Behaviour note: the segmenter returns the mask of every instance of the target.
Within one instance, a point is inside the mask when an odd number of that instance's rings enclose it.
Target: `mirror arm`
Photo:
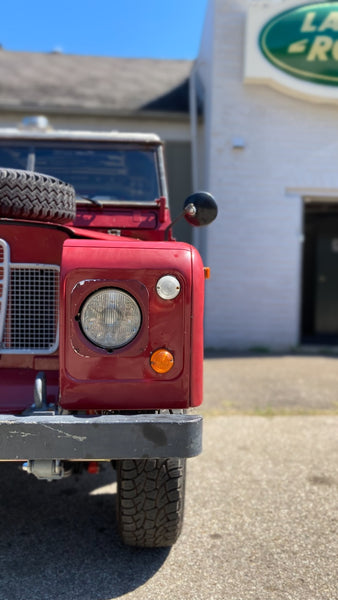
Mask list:
[[[165,240],[167,240],[169,230],[180,220],[187,214],[191,216],[195,216],[197,211],[197,210],[193,203],[189,203],[184,209],[167,227],[165,230]]]

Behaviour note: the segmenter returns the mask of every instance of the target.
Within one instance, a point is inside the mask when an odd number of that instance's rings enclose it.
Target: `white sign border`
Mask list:
[[[291,76],[274,66],[266,59],[261,50],[259,44],[259,36],[264,26],[274,17],[290,9],[310,4],[311,2],[287,1],[274,3],[259,2],[250,4],[248,9],[247,16],[245,38],[244,65],[244,74],[243,81],[247,84],[262,84],[267,85],[294,97],[301,98],[319,103],[338,103],[338,87],[308,82]]]

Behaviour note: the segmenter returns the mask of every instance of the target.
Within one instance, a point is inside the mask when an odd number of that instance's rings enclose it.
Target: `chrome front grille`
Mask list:
[[[0,240],[0,268],[3,272],[5,284],[1,284],[0,313],[0,327],[2,322],[0,353],[50,354],[58,348],[58,318],[59,296],[59,267],[54,265],[11,263],[5,260],[1,261],[1,257],[6,251],[9,256],[9,250],[7,244]]]

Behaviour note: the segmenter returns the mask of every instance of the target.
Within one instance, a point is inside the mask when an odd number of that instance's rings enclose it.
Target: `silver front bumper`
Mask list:
[[[202,417],[198,415],[175,414],[157,415],[108,415],[96,417],[81,416],[45,415],[36,414],[32,416],[22,416],[4,415],[0,416],[0,461],[19,460],[92,460],[162,458],[172,457],[186,458],[198,455],[202,449]]]

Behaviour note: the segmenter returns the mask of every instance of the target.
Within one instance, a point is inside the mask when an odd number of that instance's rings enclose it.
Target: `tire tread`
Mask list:
[[[50,221],[60,223],[68,222],[75,219],[76,209],[75,190],[71,185],[51,176],[34,172],[15,169],[0,168],[0,217],[42,221]]]
[[[118,494],[117,518],[121,536],[126,545],[145,547],[163,547],[173,545],[180,535],[183,523],[185,484],[185,459],[168,458],[159,460],[121,460],[117,466]]]

